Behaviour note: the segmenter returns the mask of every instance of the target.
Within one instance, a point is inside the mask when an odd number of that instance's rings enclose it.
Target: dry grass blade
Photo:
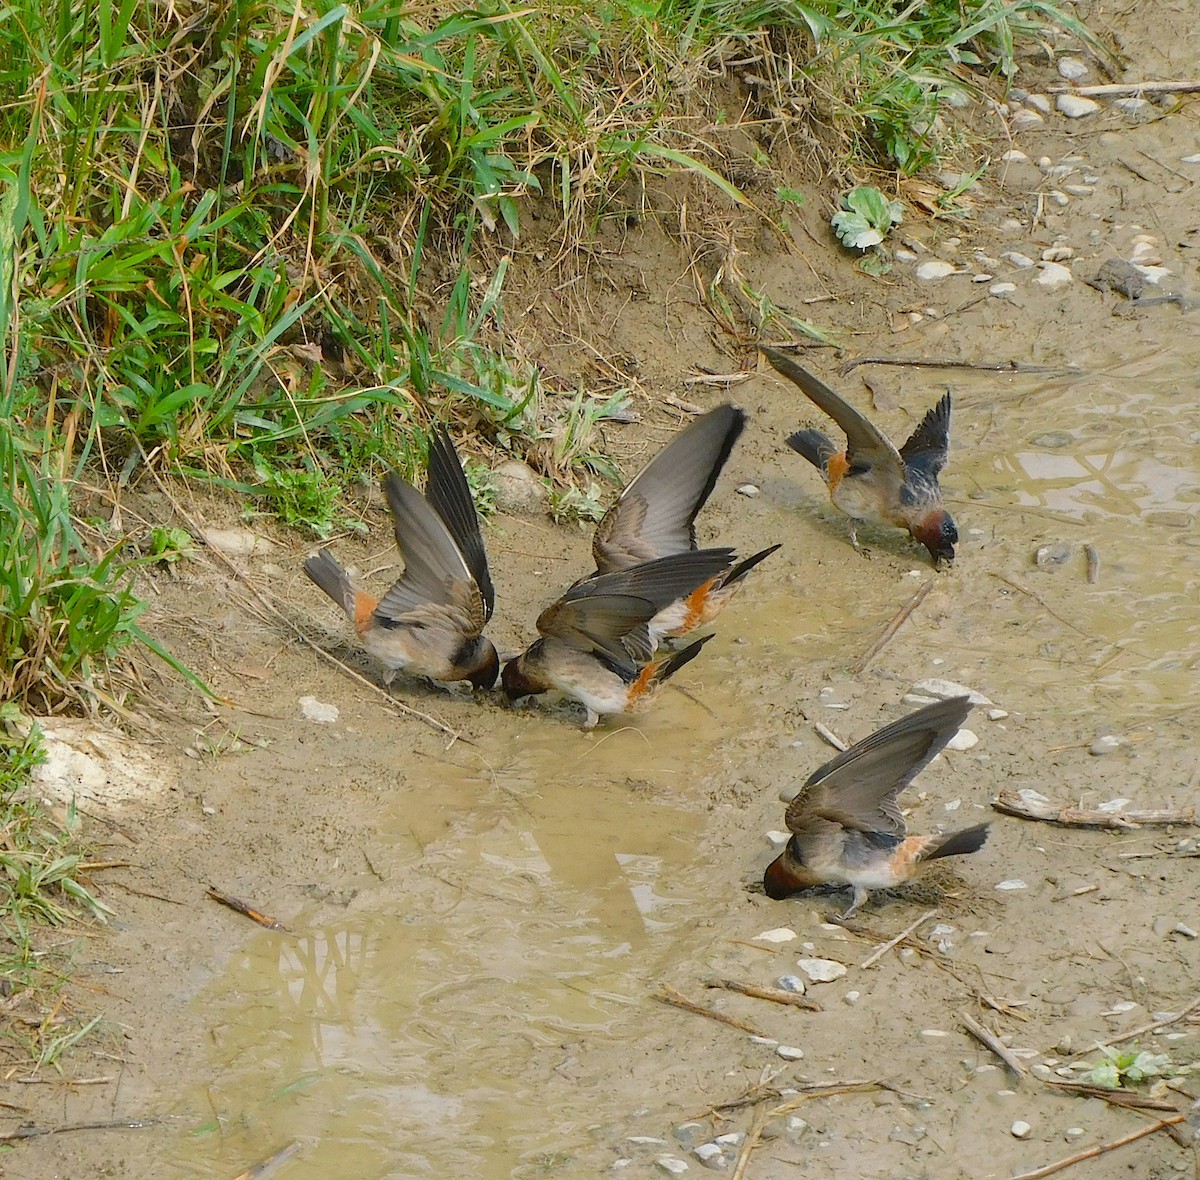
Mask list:
[[[1021,1080],[1028,1076],[1025,1067],[1015,1055],[993,1034],[967,1013],[963,1012],[958,1015],[967,1031],[991,1051]]]
[[[225,893],[210,885],[205,893],[209,898],[245,916],[267,929],[279,931],[287,931],[286,927],[276,919],[264,913],[249,903]]]
[[[1028,798],[1012,792],[1001,792],[991,803],[995,810],[1012,816],[1070,827],[1102,828],[1129,831],[1136,830],[1144,826],[1200,826],[1195,807],[1179,808],[1137,809],[1114,812],[1057,805],[1051,802]]]
[[[652,994],[651,998],[688,1012],[709,1018],[755,1036],[766,1037],[765,1033],[753,1025],[719,1011],[706,1007],[688,999],[674,989],[666,985],[661,985],[661,991]]]
[[[719,988],[736,992],[750,997],[816,1012],[824,1011],[820,1004],[798,993],[778,988],[768,987],[730,979],[713,977],[705,980],[704,985],[709,988]]]

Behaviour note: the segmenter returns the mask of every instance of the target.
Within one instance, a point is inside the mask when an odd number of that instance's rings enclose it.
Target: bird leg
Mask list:
[[[586,718],[582,727],[584,731],[594,729],[600,720],[600,715],[594,711],[591,707],[585,705],[586,713]]]
[[[856,884],[853,888],[853,896],[851,904],[840,916],[843,921],[848,919],[869,899],[869,891],[865,888]]]

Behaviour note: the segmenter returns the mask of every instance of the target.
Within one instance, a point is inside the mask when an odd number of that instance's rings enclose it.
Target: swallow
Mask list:
[[[787,807],[785,822],[792,835],[783,852],[765,869],[764,890],[771,899],[781,900],[798,891],[826,883],[853,888],[853,902],[841,917],[848,918],[863,904],[872,889],[887,889],[915,876],[928,861],[978,851],[988,837],[987,823],[945,835],[909,837],[896,797],[937,754],[958,729],[971,708],[968,696],[931,704],[883,728],[826,763],[807,780]]]
[[[541,637],[503,667],[502,684],[510,701],[555,689],[582,704],[586,710],[585,729],[593,728],[602,716],[638,711],[648,704],[662,684],[696,656],[709,635],[668,656],[654,659],[654,644],[648,625],[665,604],[685,598],[699,586],[732,566],[732,549],[709,549],[676,554],[576,583],[557,601],[541,613],[536,624]]]
[[[943,504],[938,478],[948,456],[951,397],[948,391],[927,414],[898,452],[884,434],[822,381],[776,349],[760,348],[775,369],[795,384],[846,433],[847,443],[843,452],[822,432],[807,428],[788,437],[787,444],[814,465],[824,476],[832,503],[854,521],[879,522],[907,530],[930,554],[935,565],[941,560],[952,561],[958,537],[957,526]],[[851,531],[851,541],[857,549],[856,524]]]
[[[344,610],[353,623],[367,652],[385,666],[384,683],[390,685],[398,671],[443,682],[469,681],[474,688],[491,689],[499,674],[499,658],[493,643],[481,633],[493,613],[495,597],[477,515],[463,469],[448,433],[440,428],[431,434],[425,495],[392,471],[382,483],[393,520],[397,545],[405,561],[404,573],[379,600],[358,589],[326,548],[308,559],[303,567],[309,578]]]
[[[590,577],[619,572],[643,562],[696,550],[695,518],[711,494],[719,476],[747,422],[746,412],[732,405],[722,405],[701,416],[679,433],[634,477],[602,519],[593,538],[593,551],[597,571]],[[688,597],[666,605],[649,625],[654,643],[681,637],[713,621],[735,595],[748,571],[780,547],[776,544],[741,561],[694,590]]]

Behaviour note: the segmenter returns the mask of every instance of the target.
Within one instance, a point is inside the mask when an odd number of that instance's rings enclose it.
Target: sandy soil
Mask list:
[[[102,1012],[103,1032],[28,1085],[29,1068],[10,1069],[2,1092],[7,1126],[146,1121],[139,1129],[82,1130],[26,1140],[0,1161],[11,1177],[233,1176],[298,1140],[281,1177],[664,1175],[664,1157],[704,1170],[692,1147],[723,1134],[752,1135],[755,1150],[724,1144],[724,1167],[745,1177],[1007,1177],[1132,1132],[1156,1117],[1009,1075],[962,1027],[972,1015],[1051,1081],[1078,1055],[1191,1003],[1196,991],[1200,898],[1193,829],[1074,830],[996,815],[988,846],[917,888],[876,899],[847,929],[826,923],[845,895],[768,902],[759,885],[783,811],[776,794],[831,756],[813,723],[854,741],[911,707],[901,699],[921,677],[945,676],[983,691],[1006,717],[971,716],[979,745],[933,764],[905,799],[914,830],[978,823],[998,792],[1034,788],[1062,804],[1186,807],[1195,799],[1198,620],[1196,318],[1171,305],[1139,309],[1079,281],[1150,234],[1174,289],[1200,293],[1196,264],[1197,107],[1190,101],[1134,117],[1114,110],[1020,135],[1026,154],[981,186],[971,222],[904,225],[898,246],[955,261],[966,273],[922,285],[905,262],[883,281],[866,278],[829,243],[827,194],[815,186],[789,245],[745,230],[737,262],[752,286],[845,342],[807,360],[901,438],[947,386],[955,393],[952,458],[943,482],[964,539],[954,569],[939,573],[899,534],[866,533],[863,557],[784,436],[819,416],[701,307],[673,227],[648,219],[607,243],[568,302],[536,273],[533,242],[515,267],[524,344],[553,371],[632,380],[640,422],[606,429],[630,472],[687,418],[663,395],[709,407],[727,394],[685,380],[699,369],[746,376],[728,392],[754,416],[701,523],[705,536],[745,551],[785,543],[719,623],[719,636],[638,724],[581,734],[571,707],[517,710],[403,684],[396,697],[460,734],[454,743],[327,665],[263,602],[373,680],[378,676],[301,570],[303,540],[276,532],[233,573],[210,553],[148,583],[148,625],[226,699],[206,714],[168,683],[151,687],[173,706],[156,745],[74,735],[100,772],[82,793],[103,860],[129,862],[93,878],[117,917],[78,942],[66,1014]],[[589,566],[586,531],[502,516],[486,529],[500,606],[490,634],[506,650],[528,642],[537,610]],[[1180,46],[1197,38],[1184,7],[1125,17],[1124,42],[1147,76],[1186,76]],[[1191,1176],[1194,1153],[1161,1133],[1073,1170],[1090,1178]],[[809,987],[819,1013],[705,988],[710,976],[772,986],[801,956],[839,961],[847,974]],[[841,378],[837,360],[866,355],[1023,362],[1080,371],[1055,375],[865,366]],[[334,543],[374,586],[394,577],[396,558],[379,498],[363,498],[371,539]],[[1032,256],[1065,243],[1075,282],[1047,291],[1003,253]],[[1197,1014],[1129,1042],[1190,1065]],[[210,883],[272,913],[287,929],[267,932],[204,898]],[[768,1040],[654,1000],[664,985],[757,1029]],[[879,655],[865,659],[885,626],[928,580],[934,586]],[[206,523],[239,528],[234,507],[191,499],[186,509]],[[1011,296],[989,296],[976,250],[998,262]],[[340,710],[333,725],[304,720],[298,699],[310,695]],[[1033,554],[1051,542],[1069,547],[1065,565],[1038,569]],[[915,924],[912,941],[863,966],[875,946]],[[146,493],[129,510],[167,520],[172,505]],[[563,316],[607,361],[594,364],[562,330]],[[1059,207],[1050,194],[1072,182],[1094,189]],[[1100,554],[1099,581],[1085,579],[1084,543]],[[1103,733],[1120,739],[1112,754],[1088,752]],[[1067,178],[1038,168],[1078,157]],[[756,938],[775,927],[795,933],[786,944]]]

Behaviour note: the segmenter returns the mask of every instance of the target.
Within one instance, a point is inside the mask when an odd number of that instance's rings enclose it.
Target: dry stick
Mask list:
[[[652,994],[651,998],[695,1014],[705,1016],[755,1036],[766,1037],[765,1033],[751,1025],[727,1014],[706,1007],[689,1000],[674,989],[662,984],[662,991]]]
[[[864,655],[853,664],[850,670],[853,675],[860,674],[891,640],[899,629],[921,603],[933,586],[933,578],[923,584],[889,622],[881,634]]]
[[[210,885],[207,890],[206,895],[213,900],[249,918],[260,925],[268,929],[280,931],[287,931],[286,927],[276,919],[262,912],[246,902],[225,893]]]
[[[977,1021],[966,1012],[959,1012],[960,1019],[967,1031],[989,1049],[1021,1080],[1027,1076],[1026,1068],[1005,1045],[984,1026]]]
[[[713,977],[704,980],[704,986],[711,988],[719,988],[736,992],[751,997],[817,1012],[824,1011],[820,1004],[798,993],[778,988],[768,987],[730,979]]]
[[[1069,93],[1081,96],[1137,96],[1143,94],[1172,93],[1186,93],[1200,91],[1200,81],[1150,81],[1141,83],[1127,83],[1097,84],[1079,87],[1069,86],[1047,86],[1048,93]]]
[[[815,722],[813,727],[815,732],[832,747],[841,752],[845,752],[848,748],[847,744],[834,733],[820,722]]]
[[[57,1077],[50,1078],[32,1077],[18,1077],[11,1080],[20,1084],[56,1084],[66,1086],[72,1086],[95,1085],[111,1083],[115,1080],[113,1076],[100,1076],[89,1078]]]
[[[860,365],[884,365],[910,367],[954,368],[963,369],[1049,375],[1078,374],[1083,371],[1079,366],[1071,365],[1058,367],[1034,365],[1014,361],[998,362],[977,362],[961,359],[942,358],[864,357],[843,364],[841,374],[845,375]]]
[[[894,937],[882,944],[860,964],[860,968],[864,969],[873,965],[889,951],[906,939],[910,937],[921,924],[936,914],[936,910],[929,910]]]
[[[1065,806],[1023,798],[1011,792],[1003,791],[991,801],[993,809],[1012,816],[1070,827],[1088,827],[1133,831],[1145,825],[1171,825],[1200,826],[1195,808],[1126,810],[1122,812],[1109,812]]]
[[[264,1180],[273,1173],[283,1164],[295,1156],[301,1149],[301,1141],[293,1141],[276,1153],[240,1174],[234,1180]]]
[[[1094,1051],[1113,1046],[1179,1022],[1200,1007],[1200,995],[1180,1012],[1136,1027],[1112,1038],[1106,1038],[1104,1042],[1095,1042],[1091,1048],[1074,1054],[1076,1058],[1087,1055]]]
[[[1155,1099],[1137,1092],[1119,1089],[1115,1090],[1091,1084],[1043,1078],[1043,1084],[1078,1096],[1099,1098],[1113,1105],[1129,1109],[1166,1111],[1176,1114],[1178,1107],[1174,1104],[1163,1100]]]
[[[764,1129],[768,1120],[760,1109],[755,1114],[751,1129],[742,1145],[734,1170],[731,1176],[731,1180],[743,1180],[748,1167],[751,1154],[760,1141]]]
[[[1076,1154],[1040,1168],[1012,1177],[1012,1180],[1038,1180],[1081,1162],[1094,1158],[1185,1121],[1186,1115],[1178,1114],[1170,1118],[1157,1121],[1118,1139],[1094,1146]]]
[[[118,1129],[139,1129],[162,1124],[160,1119],[140,1119],[136,1120],[120,1120],[79,1123],[48,1127],[25,1126],[9,1131],[0,1132],[0,1141],[12,1141],[78,1131]]]
[[[444,734],[455,740],[473,744],[448,725],[430,715],[402,703],[322,648],[302,632],[298,626],[274,605],[227,556],[218,549],[208,545],[209,550],[230,573],[245,586],[257,601],[277,620],[285,625],[291,632],[320,657],[381,698],[389,708],[401,715],[415,718]],[[175,511],[195,536],[202,538],[203,534],[197,522],[181,505],[150,464],[143,452],[143,462]]]

